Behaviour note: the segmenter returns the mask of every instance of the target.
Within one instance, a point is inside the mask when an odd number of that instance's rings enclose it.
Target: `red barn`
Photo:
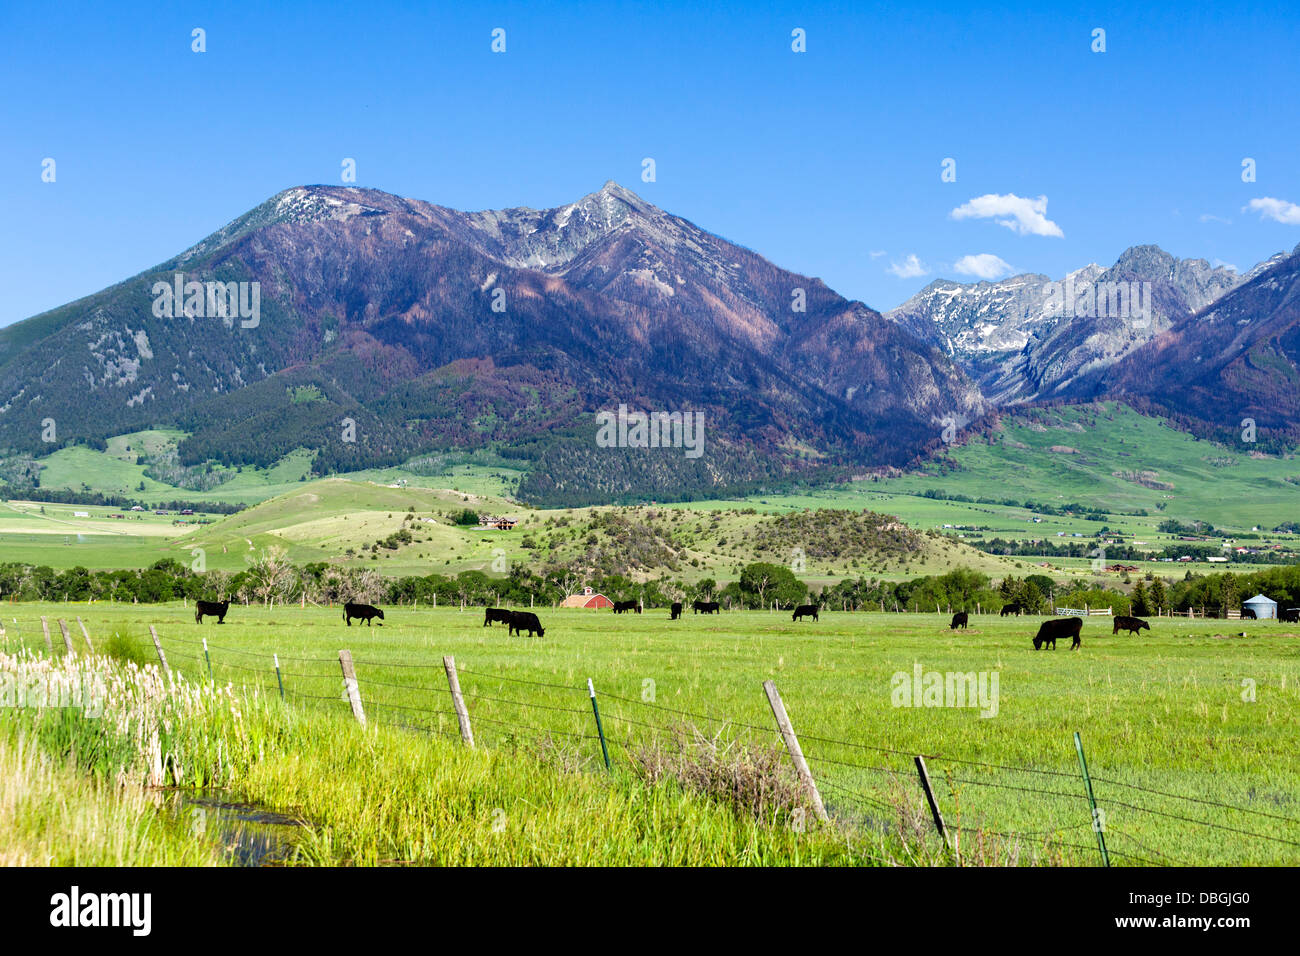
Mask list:
[[[592,587],[584,587],[581,593],[572,595],[561,602],[560,607],[573,608],[605,609],[613,607],[613,602],[602,594],[593,591]]]

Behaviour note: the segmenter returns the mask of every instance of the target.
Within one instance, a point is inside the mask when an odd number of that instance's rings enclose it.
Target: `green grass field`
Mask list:
[[[549,738],[556,762],[598,777],[604,770],[584,682],[596,685],[616,778],[622,779],[644,746],[688,724],[724,740],[765,748],[778,742],[761,682],[776,681],[837,827],[874,837],[916,826],[918,847],[929,840],[911,757],[925,753],[948,825],[959,827],[966,861],[1095,864],[1098,854],[1071,734],[1081,732],[1115,863],[1291,864],[1300,860],[1300,764],[1291,737],[1300,715],[1300,630],[1274,622],[1163,619],[1139,637],[1113,636],[1104,617],[1086,621],[1082,650],[1031,650],[1036,620],[974,617],[970,631],[953,633],[938,615],[824,614],[820,622],[793,624],[787,615],[747,612],[669,622],[664,611],[616,617],[608,612],[538,610],[547,631],[543,638],[508,637],[504,627],[483,628],[481,610],[389,608],[384,628],[344,627],[339,609],[233,607],[225,625],[195,625],[189,608],[99,605],[7,605],[3,611],[9,645],[43,648],[39,616],[49,616],[57,649],[61,639],[53,618],[81,615],[97,641],[125,633],[152,655],[146,628],[155,624],[172,666],[200,682],[208,675],[200,641],[206,637],[216,678],[278,700],[272,654],[279,654],[290,710],[349,721],[336,653],[351,649],[370,722],[390,730],[407,725],[455,738],[456,730],[441,657],[454,654],[477,740],[492,753]],[[998,674],[996,716],[954,706],[895,707],[892,681],[919,665],[924,672]],[[244,797],[279,811],[302,811],[329,801],[311,796],[316,786],[346,800],[348,780],[314,781],[308,776],[291,785],[248,784]],[[531,813],[522,788],[504,812],[514,820]]]

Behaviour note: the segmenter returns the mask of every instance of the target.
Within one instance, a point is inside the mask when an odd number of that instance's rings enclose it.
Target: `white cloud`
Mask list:
[[[1243,211],[1258,211],[1262,219],[1272,219],[1280,223],[1291,225],[1300,225],[1300,205],[1274,198],[1266,197],[1251,200],[1247,206],[1243,207]]]
[[[1216,258],[1211,265],[1215,268],[1226,268],[1236,273],[1240,273],[1239,269],[1235,264],[1229,263],[1221,259]]]
[[[874,250],[869,252],[871,259],[876,259],[882,257],[886,255],[886,250]]]
[[[1021,197],[1011,194],[987,194],[971,200],[953,210],[951,216],[957,220],[972,218],[979,219],[992,218],[998,223],[1022,235],[1032,235],[1064,237],[1064,233],[1057,224],[1046,218],[1048,200],[1046,196],[1041,196],[1036,199]]]
[[[1212,222],[1226,225],[1231,223],[1231,221],[1225,218],[1209,213],[1200,215],[1199,222],[1206,223]]]
[[[976,277],[983,280],[994,280],[1010,274],[1014,271],[1012,266],[994,254],[984,253],[963,256],[954,263],[954,269],[959,273]]]
[[[887,271],[902,279],[913,278],[927,275],[929,271],[915,254],[910,254],[901,263],[895,262],[890,265]]]

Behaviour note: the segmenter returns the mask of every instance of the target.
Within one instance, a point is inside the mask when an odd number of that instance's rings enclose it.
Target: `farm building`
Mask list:
[[[494,528],[500,530],[511,530],[517,522],[515,519],[504,517],[483,514],[479,516],[479,523],[481,527]]]
[[[1253,610],[1256,619],[1260,620],[1269,619],[1275,619],[1277,615],[1277,603],[1261,594],[1243,602],[1243,609]]]
[[[593,591],[592,587],[584,587],[580,593],[569,596],[561,602],[560,607],[573,608],[605,609],[613,607],[613,602],[602,594]]]

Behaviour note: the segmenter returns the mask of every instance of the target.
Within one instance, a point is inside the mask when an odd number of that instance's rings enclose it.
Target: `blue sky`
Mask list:
[[[1,8],[0,195],[0,326],[120,281],[164,260],[285,187],[338,182],[344,157],[357,162],[357,183],[464,209],[563,205],[614,179],[662,207],[884,311],[939,276],[965,280],[1006,267],[1058,276],[1089,262],[1112,263],[1129,244],[1156,243],[1173,253],[1247,267],[1300,239],[1300,128],[1296,111],[1300,10],[1292,3],[1092,5],[798,4],[305,4],[5,5]],[[491,53],[491,30],[506,29],[506,53]],[[790,50],[794,28],[806,30],[807,53]],[[640,181],[644,157],[656,160],[656,182]],[[195,27],[206,30],[206,53],[190,50]],[[956,159],[956,182],[941,181],[943,159]],[[1242,159],[1256,160],[1256,182],[1242,182]],[[1091,51],[1095,28],[1105,29],[1106,53]],[[41,182],[45,158],[55,159],[55,182]]]

